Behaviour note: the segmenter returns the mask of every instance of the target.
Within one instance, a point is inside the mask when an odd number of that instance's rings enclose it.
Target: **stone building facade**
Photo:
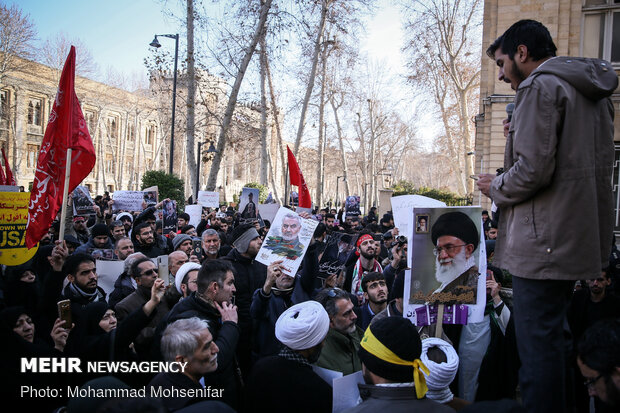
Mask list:
[[[75,89],[94,144],[97,160],[94,168],[82,183],[95,194],[122,189],[138,190],[143,172],[152,169],[159,169],[163,159],[161,155],[164,144],[155,101],[139,93],[132,93],[81,77],[76,75]],[[0,144],[4,147],[18,184],[28,188],[32,185],[41,144],[58,87],[60,71],[34,62],[24,62],[19,70],[5,74],[0,89]]]
[[[620,69],[620,3],[614,0],[485,0],[484,6],[480,94],[480,110],[475,119],[476,127],[476,172],[495,173],[497,169],[503,167],[505,139],[503,135],[503,120],[506,116],[506,105],[514,100],[514,92],[507,83],[497,81],[498,69],[494,61],[486,56],[486,48],[508,28],[515,22],[521,19],[532,19],[540,21],[548,28],[558,49],[557,53],[560,57],[564,55],[602,58],[611,62],[618,73]],[[616,110],[615,123],[615,138],[616,144],[613,186],[616,203],[616,231],[620,231],[620,191],[618,190],[620,165],[620,91],[616,90],[612,97],[613,104]],[[482,206],[487,208],[491,206],[488,198],[481,196]],[[474,200],[480,197],[477,191]]]

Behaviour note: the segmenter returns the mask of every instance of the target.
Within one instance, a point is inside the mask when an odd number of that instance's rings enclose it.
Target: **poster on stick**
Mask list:
[[[445,305],[444,322],[462,324],[481,321],[483,316],[486,302],[486,277],[480,274],[486,274],[486,252],[482,228],[480,207],[446,207],[444,208],[414,208],[410,215],[408,259],[411,270],[406,270],[404,299],[406,316],[412,318],[417,325],[425,325],[431,322],[439,304]]]
[[[80,185],[74,189],[72,193],[73,209],[74,215],[94,215],[95,213],[93,206],[94,206],[94,202],[87,187]]]
[[[142,211],[143,203],[145,201],[144,196],[146,193],[142,191],[131,191],[119,190],[114,192],[112,197],[114,201],[114,210],[135,211]]]
[[[198,191],[198,197],[197,201],[201,206],[206,207],[217,208],[219,207],[220,193],[218,192],[202,191]]]
[[[270,229],[258,253],[256,260],[266,265],[282,260],[283,273],[291,277],[295,276],[310,243],[318,222],[312,219],[304,219],[296,213],[286,208],[280,208],[273,221]]]

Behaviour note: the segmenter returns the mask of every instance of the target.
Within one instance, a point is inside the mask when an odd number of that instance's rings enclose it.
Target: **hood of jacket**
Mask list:
[[[575,57],[556,57],[548,60],[542,64],[532,72],[529,78],[534,78],[538,75],[543,74],[552,74],[564,80],[569,83],[584,96],[591,100],[595,101],[610,97],[618,85],[618,77],[613,67],[609,62],[599,59]],[[530,82],[525,81],[521,84],[526,84]]]

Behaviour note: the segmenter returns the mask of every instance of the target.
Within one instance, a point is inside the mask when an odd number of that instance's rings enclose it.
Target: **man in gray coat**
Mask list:
[[[607,263],[611,249],[613,206],[611,180],[614,151],[613,138],[613,120],[614,110],[610,97],[618,84],[617,76],[611,64],[602,60],[570,57],[555,57],[556,48],[548,31],[540,22],[523,19],[512,26],[489,47],[487,53],[499,67],[499,79],[511,84],[516,93],[512,121],[504,120],[507,135],[504,166],[505,172],[498,176],[487,174],[481,175],[478,184],[480,191],[491,198],[499,208],[499,233],[495,249],[495,265],[508,270],[513,275],[514,315],[518,349],[522,364],[519,380],[524,405],[528,412],[566,411],[570,405],[566,374],[567,344],[563,329],[566,311],[575,280],[596,278]]]

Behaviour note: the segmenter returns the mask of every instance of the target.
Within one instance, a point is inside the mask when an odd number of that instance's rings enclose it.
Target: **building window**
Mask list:
[[[106,155],[105,168],[105,173],[108,174],[113,174],[114,170],[114,158],[111,156],[113,155]]]
[[[114,191],[114,186],[112,185],[107,185],[107,191],[111,193],[115,192]]]
[[[27,167],[30,168],[35,168],[38,160],[38,156],[40,148],[38,145],[27,144]]]
[[[591,57],[604,59],[620,65],[620,0],[584,0],[583,7],[582,39],[581,54],[585,57]]]
[[[116,145],[116,139],[117,141],[119,135],[118,132],[119,125],[118,124],[118,119],[115,117],[109,117],[107,121],[107,125],[108,135],[111,139],[114,145]]]
[[[127,127],[127,134],[126,139],[132,142],[135,140],[135,126],[132,119],[129,119]]]
[[[89,111],[85,111],[85,119],[87,123],[89,131],[90,135],[91,133],[91,138],[94,138],[93,134],[95,133],[96,124],[96,120],[95,113]]]
[[[93,184],[85,184],[85,185],[88,189],[91,194],[93,192],[92,185]]]
[[[9,90],[0,90],[0,126],[4,127],[8,124],[9,114]]]
[[[147,126],[145,138],[145,144],[149,145],[153,145],[155,133],[155,126],[151,125],[150,125],[148,126]]]
[[[28,125],[42,126],[42,101],[39,99],[30,99],[28,105]]]

